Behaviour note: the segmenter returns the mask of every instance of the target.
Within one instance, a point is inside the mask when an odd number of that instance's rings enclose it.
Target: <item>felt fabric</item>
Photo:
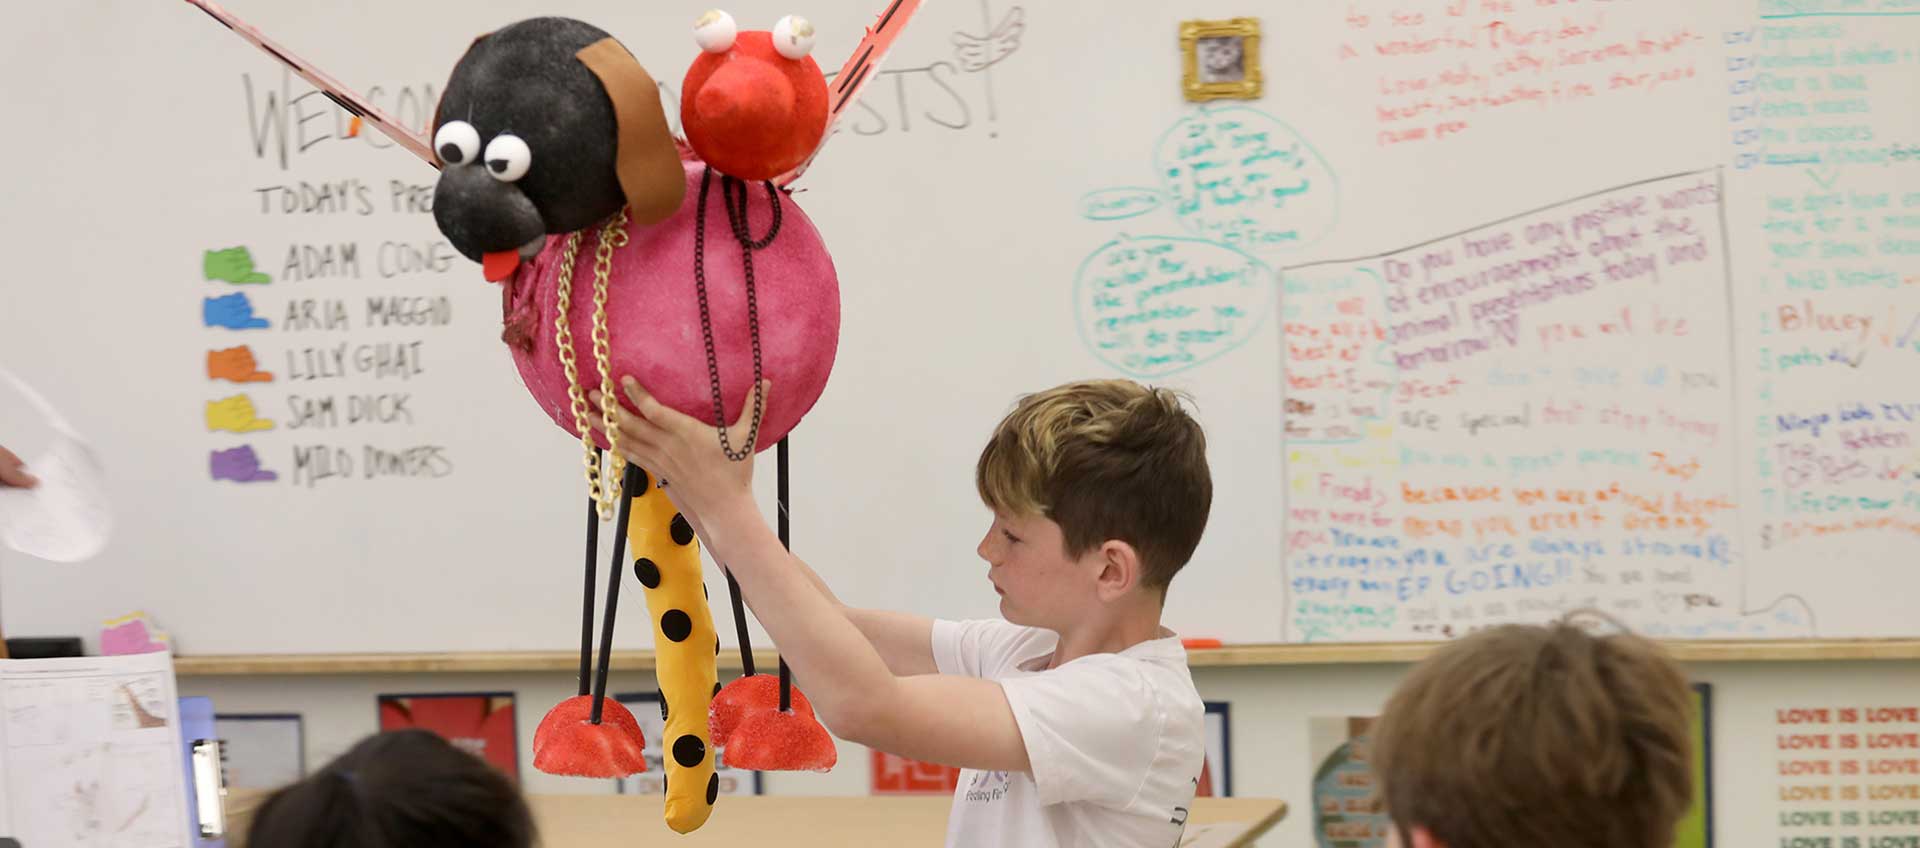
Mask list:
[[[690,66],[682,84],[682,125],[688,141],[703,159],[722,172],[746,180],[770,180],[800,165],[812,154],[825,134],[828,115],[827,87],[819,67],[810,56],[795,60],[777,53],[769,31],[740,31],[731,50],[721,53],[702,52]]]
[[[769,710],[748,714],[725,747],[727,760],[731,767],[762,771],[829,771],[837,763],[837,749],[830,735],[813,715]]]
[[[534,767],[544,773],[577,777],[616,778],[644,772],[646,768],[643,733],[636,719],[626,707],[610,697],[602,699],[602,722],[597,725],[590,723],[593,699],[592,695],[579,695],[561,702],[552,708],[537,727],[533,742]]]
[[[666,710],[661,746],[665,773],[664,819],[671,829],[684,834],[700,827],[709,818],[718,789],[714,746],[707,730],[710,700],[719,687],[717,680],[718,636],[712,624],[697,537],[657,479],[649,482],[632,500],[627,536],[634,559],[634,578],[642,585],[653,629],[656,660],[655,673]]]
[[[522,20],[477,39],[453,68],[435,114],[434,135],[449,121],[465,121],[477,129],[482,149],[498,134],[509,131],[525,140],[532,152],[531,169],[521,180],[505,183],[487,175],[483,164],[444,166],[435,191],[433,213],[437,225],[457,252],[478,263],[486,253],[515,250],[544,233],[563,233],[593,225],[619,210],[626,201],[617,169],[617,120],[615,107],[600,79],[575,55],[611,37],[606,32],[582,21],[554,16]]]
[[[613,254],[607,309],[614,380],[631,375],[665,404],[705,422],[714,421],[713,401],[694,277],[695,211],[703,165],[689,160],[684,165],[686,199],[674,215],[658,225],[629,225],[629,245]],[[753,253],[764,378],[773,382],[755,450],[772,447],[809,412],[825,388],[837,351],[840,317],[838,281],[832,260],[812,223],[790,198],[775,192],[783,211],[779,233],[767,248]],[[753,363],[741,245],[733,237],[716,174],[706,212],[705,265],[708,303],[723,394],[723,420],[731,425],[753,401]],[[521,313],[538,319],[518,319],[529,339],[511,352],[525,385],[543,410],[568,434],[576,433],[565,373],[558,355],[553,328],[564,237],[554,237],[534,260],[520,267],[506,306],[510,326]],[[601,385],[591,348],[593,271],[596,231],[582,234],[572,289],[571,327],[580,384],[589,391]],[[748,186],[747,216],[753,238],[764,237],[773,218],[764,184]],[[591,436],[604,448],[604,436],[594,430]]]
[[[674,213],[682,203],[684,188],[679,155],[666,119],[656,82],[618,41],[608,37],[581,50],[576,57],[599,79],[614,109],[617,126],[617,147],[616,172],[628,205],[630,217],[644,224],[658,223]]]
[[[715,696],[709,710],[710,737],[724,745],[733,738],[748,715],[777,710],[779,702],[779,679],[777,675],[755,674],[736,679]],[[790,694],[792,711],[812,717],[814,713],[810,703],[798,687],[791,687]]]

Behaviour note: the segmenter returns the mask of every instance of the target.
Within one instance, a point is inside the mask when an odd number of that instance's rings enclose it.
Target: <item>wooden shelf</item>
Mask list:
[[[572,672],[578,669],[578,653],[564,651],[543,652],[402,653],[176,656],[176,673],[181,676],[303,675]],[[1730,662],[1887,661],[1920,660],[1920,639],[1882,640],[1725,641],[1680,641],[1663,643],[1682,662]],[[1252,644],[1189,651],[1192,667],[1271,667],[1350,664],[1408,664],[1424,658],[1438,643],[1303,644]],[[653,651],[616,651],[610,667],[623,671],[653,669]],[[755,651],[756,666],[769,671],[777,667],[777,655],[771,651]],[[717,659],[721,670],[736,671],[741,668],[737,652],[727,651]]]

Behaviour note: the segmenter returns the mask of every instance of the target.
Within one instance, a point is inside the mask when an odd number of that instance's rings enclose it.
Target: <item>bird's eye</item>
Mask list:
[[[715,9],[707,12],[698,19],[694,26],[694,35],[696,43],[703,51],[711,53],[725,53],[733,47],[738,33],[737,25],[733,17],[725,11]]]
[[[815,40],[815,29],[809,20],[798,16],[790,15],[779,19],[772,31],[772,39],[777,51],[783,56],[792,60],[797,60],[807,57],[813,48]]]
[[[443,162],[450,165],[463,165],[473,162],[480,153],[480,139],[478,131],[469,123],[455,120],[444,124],[436,133],[434,141],[435,149]]]
[[[503,182],[514,182],[524,176],[531,167],[532,152],[526,142],[518,136],[502,133],[490,141],[485,151],[485,162],[490,175]]]

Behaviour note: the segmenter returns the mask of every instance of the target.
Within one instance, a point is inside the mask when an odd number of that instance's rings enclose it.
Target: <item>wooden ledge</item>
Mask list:
[[[177,656],[174,662],[178,676],[194,676],[574,672],[578,667],[578,653],[565,651],[476,652]],[[1663,643],[1675,658],[1684,662],[1732,662],[1887,661],[1920,660],[1920,639],[1881,640],[1715,641],[1677,641]],[[1313,665],[1414,663],[1428,655],[1439,643],[1285,644],[1254,644],[1190,650],[1190,664],[1195,667],[1275,667]],[[654,669],[653,651],[616,651],[610,667],[623,671]],[[755,651],[755,666],[770,671],[777,668],[777,655],[771,651]],[[719,668],[728,672],[741,669],[738,653],[727,650],[718,658]]]
[[[1661,643],[1675,659],[1684,662],[1741,662],[1878,661],[1920,660],[1920,639],[1856,640],[1828,640],[1666,641]],[[1270,644],[1235,646],[1189,651],[1190,666],[1199,667],[1220,667],[1414,663],[1424,658],[1443,643],[1424,642],[1416,643]]]
[[[177,676],[304,675],[559,672],[578,672],[579,653],[568,651],[531,651],[525,652],[371,653],[341,654],[235,655],[175,656],[174,663]],[[653,650],[614,651],[609,668],[618,671],[652,670],[656,664]],[[774,671],[779,661],[776,652],[755,650],[756,670]],[[742,668],[738,651],[725,651],[717,659],[720,670],[737,671]]]

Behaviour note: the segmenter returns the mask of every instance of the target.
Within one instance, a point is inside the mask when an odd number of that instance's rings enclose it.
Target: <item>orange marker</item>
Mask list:
[[[1192,649],[1220,648],[1223,644],[1221,640],[1216,638],[1183,638],[1182,643],[1185,648]]]
[[[357,137],[361,131],[362,123],[362,118],[358,116],[352,116],[348,130],[345,134],[347,138]]]

